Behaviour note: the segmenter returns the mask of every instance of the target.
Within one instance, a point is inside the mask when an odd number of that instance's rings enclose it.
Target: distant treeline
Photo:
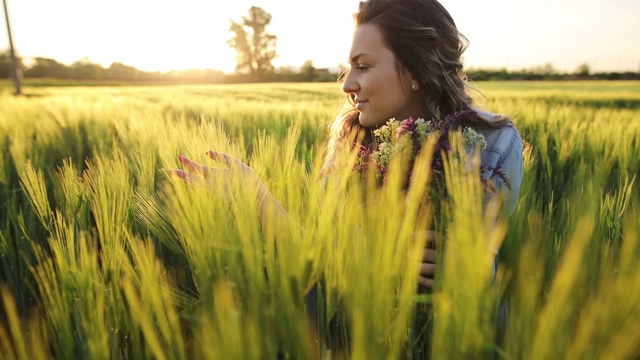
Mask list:
[[[54,79],[153,83],[231,83],[254,82],[258,80],[247,74],[227,74],[221,71],[210,69],[203,70],[195,69],[179,71],[162,72],[147,72],[116,62],[105,68],[86,59],[77,61],[69,66],[52,59],[39,57],[34,59],[33,63],[29,66],[21,65],[22,75],[24,79],[38,79],[47,78]],[[550,63],[529,69],[516,70],[498,69],[468,69],[469,76],[473,81],[510,80],[640,80],[640,72],[622,72],[592,73],[586,63],[582,65],[572,73],[562,73],[555,70]],[[315,68],[311,61],[307,61],[299,69],[285,68],[278,68],[272,73],[263,75],[260,81],[269,82],[321,82],[336,81],[340,72]],[[0,78],[11,78],[11,60],[7,54],[0,53]]]
[[[591,72],[586,68],[587,71],[579,71],[571,73],[562,73],[554,70],[548,71],[547,66],[530,69],[515,70],[499,69],[468,69],[467,71],[471,79],[475,81],[499,81],[518,80],[522,81],[533,80],[640,80],[640,72]]]
[[[70,80],[116,81],[138,82],[183,83],[229,83],[252,82],[257,81],[248,74],[227,74],[219,70],[207,69],[203,70],[195,69],[165,72],[148,72],[117,62],[112,63],[109,67],[105,68],[99,64],[93,63],[85,59],[77,61],[69,66],[52,59],[39,57],[34,59],[33,63],[29,66],[21,65],[22,75],[26,79],[39,79],[44,78]],[[281,68],[271,74],[263,75],[261,81],[300,82],[317,82],[336,81],[338,73],[333,73],[327,69],[316,69],[309,60],[298,71],[287,68]],[[11,78],[11,61],[9,56],[5,54],[0,54],[0,78]]]

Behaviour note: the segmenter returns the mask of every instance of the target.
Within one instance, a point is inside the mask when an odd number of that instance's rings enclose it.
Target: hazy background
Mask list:
[[[288,66],[298,67],[311,58],[316,67],[336,68],[347,59],[351,38],[352,25],[351,14],[356,10],[358,1],[350,0],[283,1],[269,0],[183,0],[179,1],[151,0],[7,0],[15,48],[28,66],[32,57],[52,58],[67,65],[84,58],[106,67],[115,61],[146,71],[161,71],[210,68],[227,72],[233,72],[235,52],[225,44],[230,37],[229,20],[239,20],[252,5],[259,6],[274,17],[267,31],[278,37],[276,48],[279,55],[273,62],[275,67]],[[501,0],[441,0],[442,4],[450,11],[460,29],[469,39],[471,44],[465,56],[467,67],[522,69],[550,63],[559,71],[572,71],[585,62],[594,71],[640,71],[640,0],[539,0],[535,1]],[[9,47],[5,21],[2,15],[0,34],[0,51]]]

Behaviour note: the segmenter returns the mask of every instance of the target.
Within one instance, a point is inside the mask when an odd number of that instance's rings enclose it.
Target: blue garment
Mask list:
[[[520,135],[518,131],[512,124],[501,128],[485,128],[476,130],[478,133],[483,135],[487,144],[486,148],[480,153],[481,161],[481,167],[484,169],[481,175],[484,179],[489,179],[491,183],[502,197],[501,215],[506,218],[515,212],[523,174],[523,143]],[[492,268],[492,276],[495,282],[497,270],[499,265],[498,249],[495,249],[495,256]],[[503,172],[509,182],[509,187],[492,169],[497,169]],[[485,196],[485,205],[493,195]],[[478,112],[486,117],[488,113]]]
[[[523,148],[521,136],[514,126],[510,125],[496,129],[489,128],[477,129],[478,133],[483,135],[488,146],[481,152],[481,165],[484,170],[481,175],[485,179],[489,179],[498,192],[504,194],[502,215],[509,216],[515,211],[523,175]],[[510,183],[511,189],[508,188],[504,181],[491,170],[487,170],[488,167],[500,169],[506,176]]]
[[[506,176],[510,183],[510,190],[503,181],[490,170],[484,170],[481,176],[485,179],[491,179],[493,185],[499,192],[503,194],[502,205],[502,216],[507,217],[511,215],[515,211],[523,175],[523,143],[520,135],[517,129],[513,126],[506,126],[506,127],[495,129],[478,129],[477,132],[483,135],[488,146],[481,152],[481,165],[483,168],[492,167],[500,169]],[[507,317],[509,316],[509,301],[504,299],[499,308],[497,322],[497,338],[501,339],[506,330]],[[496,281],[496,275],[500,260],[498,254],[497,248],[492,269],[493,280]],[[492,113],[478,112],[485,117],[491,117]]]

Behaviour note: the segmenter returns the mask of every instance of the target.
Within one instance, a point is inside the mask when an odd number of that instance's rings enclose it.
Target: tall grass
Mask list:
[[[488,109],[512,115],[530,147],[525,154],[525,174],[515,214],[497,224],[483,218],[479,185],[453,162],[446,181],[451,195],[439,210],[424,201],[429,167],[414,172],[425,178],[404,189],[400,170],[381,188],[354,179],[349,172],[339,173],[325,182],[317,179],[327,127],[339,107],[337,84],[274,84],[250,85],[92,88],[27,88],[28,98],[0,94],[0,286],[0,352],[9,358],[251,358],[435,358],[628,359],[640,356],[640,293],[638,191],[635,181],[640,168],[640,118],[636,110],[640,100],[640,85],[636,82],[590,83],[481,83]],[[178,154],[217,167],[205,154],[208,149],[225,152],[249,164],[289,213],[290,221],[258,216],[259,193],[240,179],[229,186],[187,184],[167,176],[167,169],[179,167]],[[428,294],[418,288],[416,277],[425,238],[415,236],[435,222],[442,236],[438,238],[438,270],[434,292]],[[502,243],[495,280],[491,272],[494,248]],[[420,167],[432,155],[426,147]],[[439,223],[437,213],[447,214]]]

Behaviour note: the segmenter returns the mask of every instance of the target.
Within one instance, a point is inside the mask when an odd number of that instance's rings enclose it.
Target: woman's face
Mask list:
[[[409,72],[403,69],[398,73],[394,54],[384,43],[380,31],[376,25],[364,24],[356,27],[354,34],[350,55],[350,68],[343,85],[343,91],[353,95],[356,108],[359,112],[359,121],[362,126],[374,128],[383,125],[391,118],[403,120],[409,117],[419,118],[423,116],[419,93],[419,89],[412,89],[412,85],[417,86],[418,84]]]

